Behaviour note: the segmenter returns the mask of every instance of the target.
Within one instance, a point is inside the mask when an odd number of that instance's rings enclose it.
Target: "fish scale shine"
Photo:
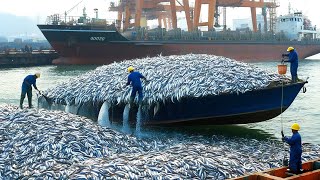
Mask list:
[[[189,136],[183,135],[179,138],[172,137],[144,139],[140,139],[100,126],[85,118],[70,114],[56,111],[49,111],[41,109],[37,112],[33,110],[18,110],[18,107],[8,105],[0,108],[0,179],[16,179],[24,175],[28,178],[78,179],[83,178],[101,179],[107,177],[114,179],[128,178],[135,179],[160,179],[166,176],[175,179],[222,179],[235,177],[243,174],[280,166],[283,156],[282,145],[271,141],[260,141],[240,138],[230,139],[222,136],[214,136],[208,140],[201,136]],[[121,62],[99,67],[95,70],[66,82],[46,91],[46,95],[50,97],[57,104],[76,104],[80,106],[88,102],[100,101],[109,103],[108,107],[118,103],[128,103],[130,94],[130,88],[121,89],[121,84],[125,83],[127,78],[126,67],[133,65],[152,82],[143,84],[146,102],[150,105],[154,105],[154,113],[158,109],[157,104],[167,99],[175,101],[185,97],[198,97],[210,95],[217,95],[227,92],[243,93],[255,89],[266,87],[272,82],[279,82],[282,77],[276,74],[266,72],[250,65],[234,61],[225,57],[188,54],[190,55],[147,58]],[[316,145],[306,145],[302,160],[308,160],[320,157],[319,152],[320,147]],[[289,78],[284,78],[285,82],[289,82]],[[255,151],[258,146],[260,151]]]
[[[272,82],[279,82],[284,79],[285,83],[290,82],[289,78],[263,70],[254,66],[233,60],[225,57],[201,54],[190,54],[186,55],[161,56],[150,58],[145,58],[119,62],[99,67],[95,70],[72,79],[46,91],[45,95],[52,99],[54,103],[63,104],[74,104],[79,105],[88,102],[107,101],[113,104],[128,103],[130,94],[130,88],[120,88],[126,82],[127,78],[126,68],[129,66],[134,66],[151,81],[143,84],[145,96],[144,100],[149,106],[165,99],[171,99],[172,101],[186,97],[202,97],[210,95],[218,95],[224,93],[244,93],[251,90],[266,88]],[[218,87],[207,90],[214,84]],[[185,86],[189,87],[188,90],[179,87]]]

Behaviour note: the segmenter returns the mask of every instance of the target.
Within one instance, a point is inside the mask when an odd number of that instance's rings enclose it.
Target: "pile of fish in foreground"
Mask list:
[[[68,105],[81,105],[87,102],[100,103],[106,102],[110,104],[128,103],[129,101],[131,92],[129,87],[124,87],[127,81],[127,67],[133,66],[150,81],[144,83],[143,88],[145,105],[151,105],[161,101],[167,100],[176,101],[182,98],[195,97],[202,97],[210,95],[218,95],[224,93],[243,93],[247,91],[258,89],[262,89],[270,85],[271,82],[281,82],[288,83],[289,79],[280,75],[265,71],[251,65],[233,60],[225,57],[211,55],[197,54],[187,54],[189,55],[171,56],[163,56],[125,61],[99,67],[95,70],[70,80],[46,91],[45,95],[52,99],[54,103]]]
[[[164,137],[158,136],[147,139],[139,139],[95,124],[92,120],[59,111],[49,111],[41,109],[20,110],[14,106],[6,105],[0,107],[0,179],[79,179],[83,178],[90,179],[204,179],[223,179],[240,176],[246,174],[281,166],[284,151],[281,143],[271,141],[240,138],[228,138],[221,136],[214,136],[207,138],[197,135],[191,136],[182,134],[171,137]],[[320,146],[307,144],[303,148],[303,161],[319,158]]]

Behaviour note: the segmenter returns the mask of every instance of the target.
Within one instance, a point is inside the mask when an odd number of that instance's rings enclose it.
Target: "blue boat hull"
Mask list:
[[[162,104],[158,111],[150,120],[145,122],[146,124],[155,125],[168,124],[172,125],[215,124],[241,124],[259,122],[273,118],[281,114],[282,86],[259,90],[251,91],[241,94],[227,94],[216,96],[212,96],[196,98],[185,98],[176,103],[168,102],[164,105]],[[305,82],[298,83],[283,86],[283,102],[282,111],[286,110],[292,103],[303,86],[304,86]]]
[[[227,94],[194,98],[183,98],[178,101],[172,103],[171,99],[150,107],[142,106],[142,123],[146,125],[184,126],[189,125],[204,125],[208,124],[212,125],[231,124],[244,124],[264,121],[275,117],[281,114],[282,86],[278,86],[259,90],[249,91],[243,94],[239,93]],[[283,87],[283,101],[282,112],[286,110],[292,103],[306,82],[298,82],[300,83],[288,84]],[[78,107],[73,106],[74,112],[73,113],[94,119],[98,119],[99,111],[103,103],[103,102],[89,102]],[[118,122],[122,123],[125,104],[117,104],[119,105],[114,105],[109,108],[109,118],[111,122]],[[135,107],[131,108],[129,114],[129,120],[132,124],[136,123],[138,108],[136,105]],[[43,108],[64,110],[66,109],[65,105],[42,106]]]

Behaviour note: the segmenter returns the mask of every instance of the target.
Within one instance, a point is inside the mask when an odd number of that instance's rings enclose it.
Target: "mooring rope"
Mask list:
[[[281,97],[281,113],[280,117],[281,121],[281,129],[282,133],[284,129],[283,126],[283,114],[282,116],[283,110],[283,105],[284,93],[284,89],[283,91],[284,87],[284,82],[283,84],[284,80],[284,75],[282,75],[282,79],[281,80],[282,82],[282,86],[281,90],[282,88]],[[283,140],[282,142],[284,154],[283,165],[287,166],[286,158],[287,156],[286,157],[285,143]]]
[[[281,82],[282,80],[282,86],[281,101],[281,117],[280,115],[281,123],[281,129],[283,132],[283,117],[282,119],[283,114],[282,116],[283,110],[283,106],[284,92],[283,91],[284,87],[283,80],[283,76]]]

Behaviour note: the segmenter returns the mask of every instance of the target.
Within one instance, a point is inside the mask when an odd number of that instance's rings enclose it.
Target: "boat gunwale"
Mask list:
[[[318,176],[320,173],[320,169],[314,169],[314,163],[318,162],[319,164],[320,162],[320,158],[312,160],[310,160],[303,163],[302,164],[302,169],[305,170],[305,173],[297,174],[295,174],[289,177],[283,177],[281,176],[286,176],[286,174],[288,166],[284,166],[276,168],[269,169],[264,171],[258,172],[251,174],[249,174],[242,176],[234,178],[230,178],[229,180],[248,180],[246,179],[255,180],[261,179],[272,180],[284,180],[282,179],[291,180],[297,180],[302,178],[305,176],[307,176],[317,173]]]

